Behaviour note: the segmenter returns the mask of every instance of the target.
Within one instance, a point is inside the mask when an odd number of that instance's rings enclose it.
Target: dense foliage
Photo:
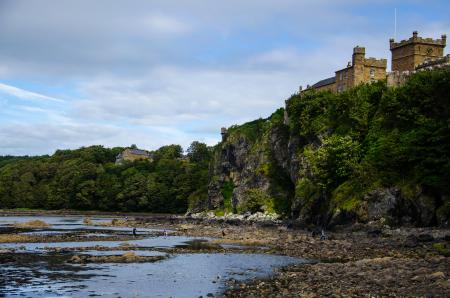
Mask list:
[[[221,185],[223,203],[216,211],[252,212],[267,211],[302,219],[311,223],[328,223],[337,214],[343,218],[358,219],[368,218],[370,195],[389,190],[394,192],[401,210],[410,221],[423,225],[427,225],[446,222],[450,215],[450,69],[415,73],[402,87],[388,88],[385,81],[361,85],[342,93],[318,92],[312,90],[291,96],[286,102],[286,110],[279,109],[266,119],[260,119],[229,128],[227,139],[216,148],[216,163],[219,167],[213,180],[219,181],[220,174],[227,178]],[[229,175],[230,167],[235,171],[242,171],[237,182]],[[227,165],[222,170],[221,164]]]
[[[0,208],[29,208],[129,211],[170,212],[184,212],[187,208],[189,196],[200,189],[206,191],[205,187],[208,182],[208,166],[212,151],[203,143],[193,142],[187,151],[187,157],[182,156],[182,148],[177,145],[165,146],[153,152],[153,161],[143,161],[127,162],[122,165],[115,165],[115,158],[124,148],[118,148],[108,149],[101,146],[93,146],[76,150],[59,150],[52,156],[20,158],[4,157],[0,159]]]
[[[310,173],[301,173],[302,180],[297,183],[296,196],[305,203],[317,201],[318,193],[324,193],[343,209],[349,209],[371,189],[394,186],[401,188],[404,195],[410,195],[412,200],[418,192],[427,193],[435,199],[434,204],[443,206],[450,203],[442,201],[450,194],[450,70],[420,72],[411,77],[404,86],[396,88],[387,88],[385,82],[363,85],[340,94],[333,94],[329,92],[311,92],[303,96],[295,95],[287,101],[287,110],[290,116],[290,132],[300,137],[305,145],[300,150],[299,154],[308,161]]]

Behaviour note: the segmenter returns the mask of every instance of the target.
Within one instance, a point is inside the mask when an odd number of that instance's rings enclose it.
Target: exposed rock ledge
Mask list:
[[[188,213],[186,215],[187,218],[197,219],[216,220],[221,220],[228,221],[226,220],[236,221],[259,222],[273,222],[274,224],[278,223],[282,223],[278,214],[276,214],[265,212],[261,212],[241,214],[227,213],[222,216],[217,216],[214,212],[210,211],[210,212]]]

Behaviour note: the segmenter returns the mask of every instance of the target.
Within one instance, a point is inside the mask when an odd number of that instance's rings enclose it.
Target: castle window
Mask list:
[[[339,74],[339,80],[342,80],[343,77],[342,72]]]
[[[344,72],[344,78],[346,81],[347,77],[347,72]]]
[[[374,78],[375,76],[375,71],[372,67],[370,70],[370,78]]]

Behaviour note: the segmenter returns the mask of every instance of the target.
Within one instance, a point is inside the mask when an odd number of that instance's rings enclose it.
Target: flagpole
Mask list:
[[[394,12],[394,39],[397,40],[397,10],[395,7]]]

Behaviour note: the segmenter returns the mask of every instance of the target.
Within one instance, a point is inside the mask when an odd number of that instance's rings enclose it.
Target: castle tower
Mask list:
[[[360,64],[363,64],[365,56],[365,47],[361,47],[357,46],[353,48],[352,63],[354,65]]]
[[[334,91],[339,93],[354,87],[360,84],[365,83],[374,82],[378,80],[382,80],[386,78],[386,73],[387,59],[376,59],[371,57],[367,58],[365,56],[365,48],[363,47],[357,46],[353,48],[352,63],[350,63],[344,68],[335,72]]]
[[[228,138],[228,133],[227,128],[223,127],[221,129],[221,134],[223,143],[225,140],[226,142],[227,136]]]
[[[417,31],[414,31],[412,37],[407,40],[403,40],[399,42],[395,42],[391,37],[390,42],[390,49],[392,54],[391,71],[411,71],[415,70],[416,66],[428,59],[434,59],[443,57],[444,51],[446,44],[446,35],[442,35],[440,39],[425,38],[419,37]]]

